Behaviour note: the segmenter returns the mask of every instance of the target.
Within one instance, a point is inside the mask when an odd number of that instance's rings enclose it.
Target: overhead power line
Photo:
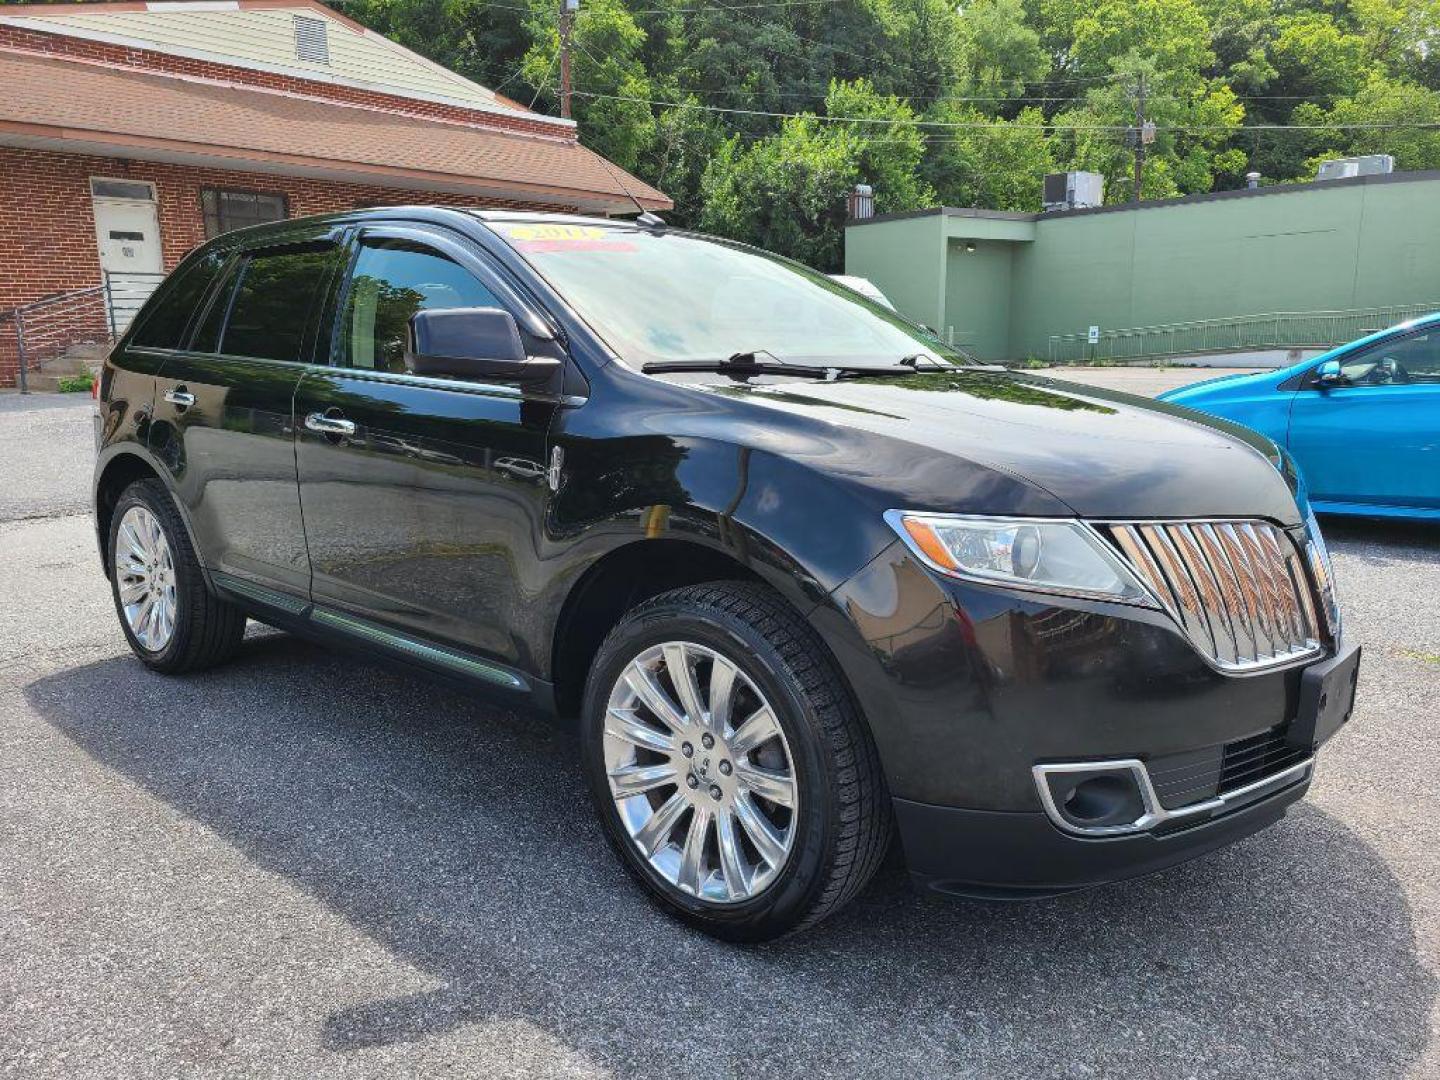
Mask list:
[[[664,14],[687,14],[702,13],[713,10],[732,10],[823,6],[849,2],[849,0],[770,0],[762,3],[716,4],[686,7],[639,9],[627,9],[630,15]]]
[[[658,107],[785,119],[803,117],[823,122],[947,129],[1023,129],[1053,131],[1062,130],[1125,132],[1133,129],[1131,125],[1117,125],[1074,123],[1024,123],[1016,121],[940,121],[908,119],[834,116],[809,113],[797,113],[705,105],[691,102],[662,101],[635,96],[574,90],[576,96],[641,103]],[[1190,124],[1158,125],[1156,130],[1188,132],[1380,130],[1426,130],[1440,128],[1440,122],[1419,121],[1406,123],[1375,122],[1369,123],[1290,125],[1204,125]]]

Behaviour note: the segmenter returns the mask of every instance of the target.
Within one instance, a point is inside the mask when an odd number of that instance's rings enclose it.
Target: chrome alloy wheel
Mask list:
[[[136,504],[125,513],[117,530],[114,557],[117,590],[125,619],[134,637],[146,651],[158,652],[164,649],[174,633],[177,608],[175,570],[171,550],[161,525],[151,511]]]
[[[787,861],[797,833],[798,787],[791,753],[773,709],[752,681],[733,663],[709,648],[692,643],[668,642],[642,651],[622,672],[608,699],[603,743],[607,780],[621,820],[639,853],[663,879],[688,894],[713,903],[735,903],[754,898],[774,880]]]

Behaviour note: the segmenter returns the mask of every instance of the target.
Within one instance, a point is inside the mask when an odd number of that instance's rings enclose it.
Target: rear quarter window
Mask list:
[[[180,270],[159,289],[154,303],[140,315],[140,323],[131,339],[132,346],[174,350],[185,346],[185,333],[193,316],[224,265],[224,252],[212,251],[201,255]]]

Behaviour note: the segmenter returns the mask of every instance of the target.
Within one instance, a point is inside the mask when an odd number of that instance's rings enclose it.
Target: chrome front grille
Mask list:
[[[1134,571],[1153,592],[1191,641],[1216,667],[1226,671],[1250,671],[1282,665],[1318,652],[1322,645],[1316,605],[1302,554],[1285,531],[1261,521],[1193,521],[1102,525]]]

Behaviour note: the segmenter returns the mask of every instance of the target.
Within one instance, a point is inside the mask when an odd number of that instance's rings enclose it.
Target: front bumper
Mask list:
[[[1308,767],[1301,778],[1273,793],[1225,815],[1169,832],[1146,832],[1106,838],[1083,838],[1063,833],[1042,813],[980,811],[938,806],[898,799],[893,801],[911,875],[919,887],[951,895],[991,898],[1023,898],[1053,895],[1155,872],[1213,851],[1275,824],[1308,789],[1311,773]]]
[[[911,870],[927,887],[970,894],[1032,895],[1065,891],[1146,873],[1195,857],[1270,825],[1309,788],[1314,747],[1297,748],[1287,738],[1301,709],[1307,670],[1331,667],[1325,658],[1241,675],[1226,675],[1209,666],[1163,612],[1096,602],[1046,599],[936,578],[899,546],[883,553],[810,616],[842,663],[869,721],[884,767]],[[1143,830],[1115,835],[1078,835],[1047,815],[1036,768],[1063,762],[1142,766],[1149,789]]]

